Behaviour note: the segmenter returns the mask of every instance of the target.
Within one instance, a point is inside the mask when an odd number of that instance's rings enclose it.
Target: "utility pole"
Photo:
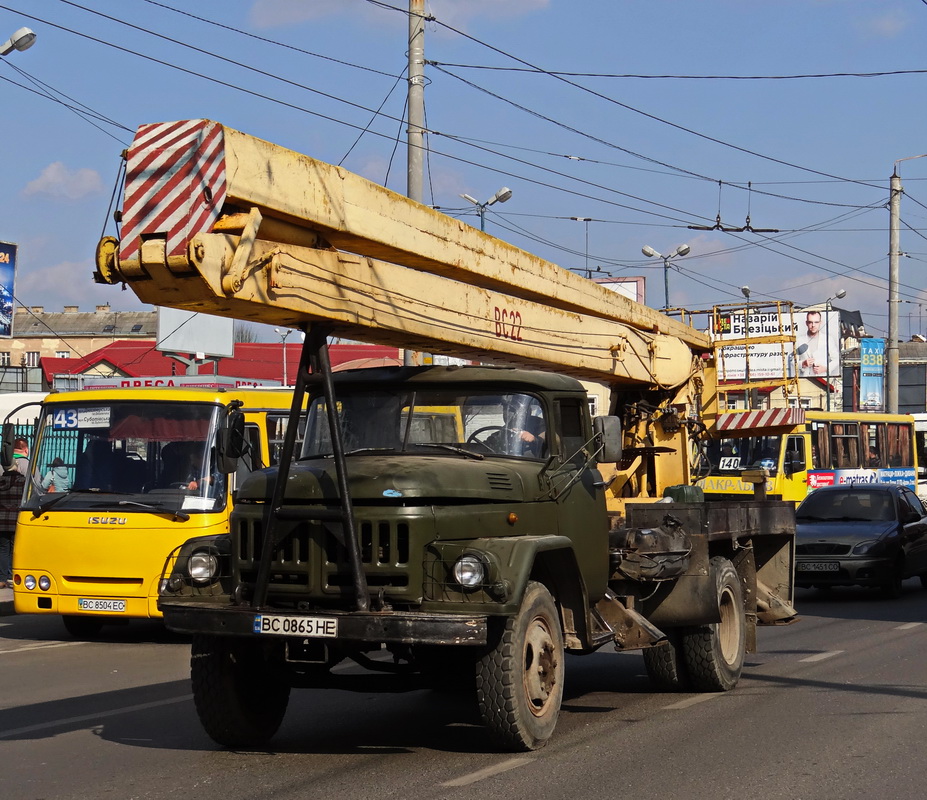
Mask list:
[[[888,311],[888,339],[885,350],[886,362],[886,412],[891,413],[898,413],[899,401],[899,356],[898,333],[899,293],[900,222],[900,204],[902,187],[896,164],[891,178],[890,201],[890,239],[889,262]]]
[[[408,114],[407,135],[407,196],[416,202],[423,203],[424,143],[424,38],[425,0],[409,0],[408,84],[407,97]],[[415,353],[408,349],[403,349],[403,364],[410,367],[418,362]]]
[[[424,38],[425,0],[409,0],[408,88],[407,167],[407,196],[417,202],[423,202],[424,142]]]

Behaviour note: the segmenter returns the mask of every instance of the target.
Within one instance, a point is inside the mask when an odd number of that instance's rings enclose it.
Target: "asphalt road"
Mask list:
[[[468,697],[420,690],[392,695],[295,690],[287,716],[270,749],[254,753],[221,750],[200,730],[188,683],[189,644],[151,622],[106,629],[99,642],[72,642],[56,618],[13,616],[0,619],[0,797],[21,799],[112,798],[256,799],[325,798],[453,798],[479,795],[480,800],[548,799],[594,797],[832,800],[923,798],[923,763],[927,723],[927,592],[909,580],[902,600],[888,602],[865,590],[798,593],[801,623],[760,631],[760,653],[749,656],[743,679],[735,692],[706,695],[653,693],[639,655],[605,652],[569,659],[565,701],[555,737],[543,751],[520,755],[495,753],[487,746]]]

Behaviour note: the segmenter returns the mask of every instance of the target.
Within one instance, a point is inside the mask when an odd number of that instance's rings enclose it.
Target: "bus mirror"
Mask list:
[[[804,460],[802,460],[798,451],[787,451],[785,455],[784,466],[786,474],[792,474],[798,472],[804,471],[806,466]]]
[[[12,468],[14,461],[14,427],[12,423],[4,423],[2,433],[2,442],[0,442],[0,467],[6,470]]]
[[[622,451],[622,442],[621,423],[619,418],[615,416],[600,416],[593,419],[593,427],[597,452],[596,458],[598,463],[615,463],[621,459]]]
[[[247,443],[245,435],[245,423],[244,414],[238,410],[232,410],[226,417],[224,423],[217,433],[217,467],[223,474],[230,474],[236,471],[239,459],[246,453]]]

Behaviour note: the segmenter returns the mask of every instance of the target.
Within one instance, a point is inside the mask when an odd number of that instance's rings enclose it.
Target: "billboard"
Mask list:
[[[796,352],[799,376],[823,378],[840,377],[840,311],[833,311],[808,310],[802,313],[802,321],[796,334]]]
[[[5,242],[0,242],[0,337],[9,338],[12,334],[12,323],[13,319],[15,290],[14,288],[17,245]]]
[[[218,357],[232,357],[234,353],[233,319],[166,307],[158,307],[158,329],[156,349],[163,352],[187,353]]]
[[[883,393],[884,383],[884,356],[885,340],[880,338],[862,338],[860,344],[859,409],[866,411],[880,412],[884,410],[884,397]]]
[[[794,376],[797,369],[799,377],[835,377],[840,375],[840,312],[809,310],[795,314],[793,323],[789,316],[777,313],[743,310],[716,317],[716,329],[713,333],[715,340],[757,338],[782,335],[795,337],[794,358],[791,343],[750,343],[748,365],[745,345],[722,346],[718,367],[718,378],[724,380],[775,380]]]

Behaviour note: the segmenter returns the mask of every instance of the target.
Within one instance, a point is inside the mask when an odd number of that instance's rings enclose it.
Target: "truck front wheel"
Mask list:
[[[490,643],[491,648],[478,662],[476,672],[477,696],[481,717],[495,743],[509,750],[528,751],[540,748],[548,741],[556,725],[562,698],[565,668],[563,636],[558,612],[550,592],[542,583],[529,582],[518,615],[498,622]]]
[[[683,655],[693,690],[704,692],[728,691],[737,685],[742,671],[745,656],[746,634],[746,619],[742,588],[739,576],[729,559],[717,556],[710,560],[710,572],[714,579],[721,622],[686,629],[683,634]]]
[[[206,733],[218,744],[229,747],[256,747],[264,744],[276,733],[286,711],[290,690],[289,683],[274,674],[263,647],[259,644],[231,638],[197,634],[193,637],[191,663],[191,671],[194,699],[197,712]]]

